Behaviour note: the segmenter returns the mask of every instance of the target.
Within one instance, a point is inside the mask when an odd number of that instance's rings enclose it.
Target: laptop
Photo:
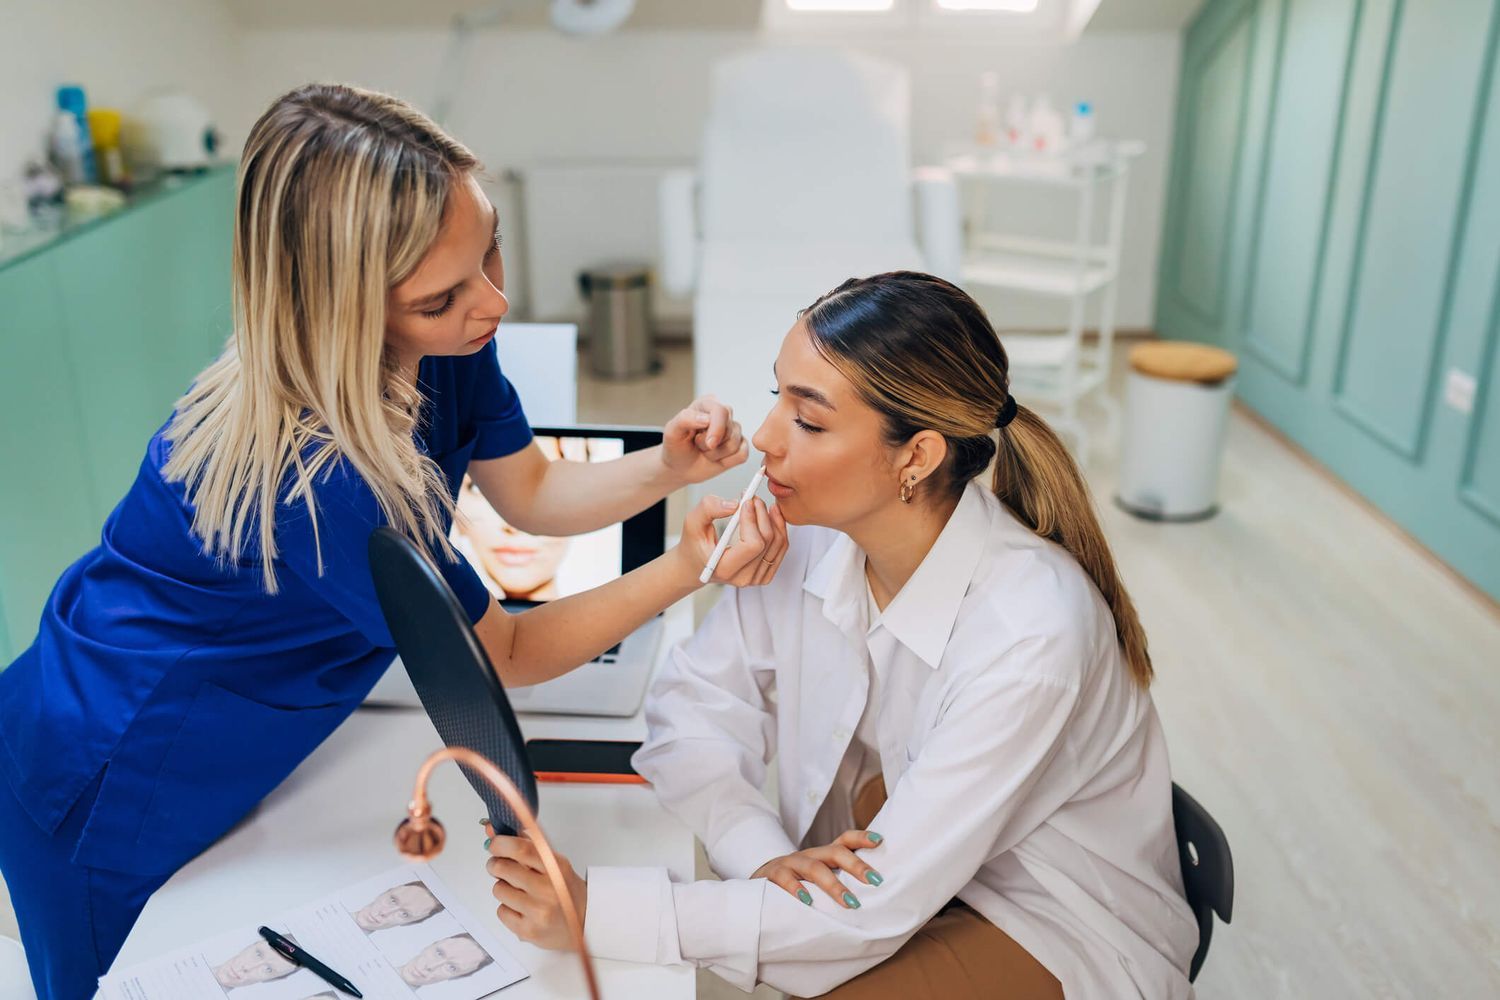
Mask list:
[[[664,554],[666,535],[666,503],[662,501],[622,523],[572,538],[550,538],[528,535],[505,523],[468,479],[464,479],[450,540],[508,612],[519,613],[541,604],[597,587]],[[640,708],[664,631],[660,613],[617,645],[565,675],[541,684],[505,689],[515,710],[525,712],[629,717]],[[662,443],[659,429],[604,426],[533,427],[537,444],[550,459],[603,462]],[[366,701],[411,705],[421,704],[404,669],[388,669]]]

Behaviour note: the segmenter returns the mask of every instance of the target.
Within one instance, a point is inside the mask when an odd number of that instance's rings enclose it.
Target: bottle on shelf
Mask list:
[[[1036,153],[1047,155],[1058,154],[1066,149],[1067,139],[1064,121],[1061,114],[1054,108],[1048,96],[1044,94],[1037,99],[1031,111],[1030,122],[1031,150]]]
[[[1005,142],[1011,147],[1018,150],[1027,146],[1029,137],[1029,115],[1025,97],[1020,94],[1012,94],[1009,99],[1005,119]]]
[[[1093,141],[1096,135],[1096,121],[1091,103],[1086,101],[1078,101],[1074,106],[1069,125],[1068,134],[1070,143],[1076,146],[1081,146]]]
[[[992,71],[986,71],[980,75],[980,96],[976,119],[975,142],[980,147],[993,147],[1000,141],[1001,129],[999,97],[999,75]]]
[[[87,115],[87,101],[83,87],[76,85],[59,86],[56,92],[56,100],[59,111],[71,114],[76,121],[82,160],[83,180],[78,183],[95,184],[99,181]]]
[[[51,161],[56,168],[65,186],[74,186],[88,183],[85,168],[83,138],[76,118],[71,112],[60,110],[54,115],[49,144]]]

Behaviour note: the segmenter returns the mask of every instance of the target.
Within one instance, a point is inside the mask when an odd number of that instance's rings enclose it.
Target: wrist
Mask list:
[[[674,583],[681,596],[687,596],[699,590],[703,585],[700,580],[703,565],[683,540],[679,540],[666,554]]]
[[[689,478],[673,469],[667,461],[666,446],[664,444],[655,446],[656,458],[651,485],[664,496],[684,487],[692,484]]]

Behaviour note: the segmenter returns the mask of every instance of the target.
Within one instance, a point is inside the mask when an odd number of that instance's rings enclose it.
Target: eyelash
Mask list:
[[[794,417],[794,422],[799,428],[808,433],[813,434],[823,433],[824,429],[807,423],[799,417]],[[779,397],[780,393],[779,389],[772,388],[769,392],[774,396]]]
[[[430,319],[437,319],[444,315],[452,306],[455,300],[455,293],[450,291],[441,306],[434,310],[424,310],[421,315]],[[497,227],[490,249],[487,252],[484,259],[487,264],[500,252],[502,245],[502,235]]]

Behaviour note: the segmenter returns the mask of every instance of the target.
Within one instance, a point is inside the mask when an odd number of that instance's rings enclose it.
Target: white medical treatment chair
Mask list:
[[[671,295],[694,294],[695,391],[714,394],[732,407],[749,437],[770,409],[774,358],[798,311],[847,278],[897,269],[925,270],[957,281],[962,260],[961,218],[956,187],[945,169],[910,167],[908,76],[904,68],[836,48],[762,48],[724,61],[715,68],[699,169],[665,174],[661,185],[662,283]],[[716,492],[737,494],[743,485],[715,483]]]

